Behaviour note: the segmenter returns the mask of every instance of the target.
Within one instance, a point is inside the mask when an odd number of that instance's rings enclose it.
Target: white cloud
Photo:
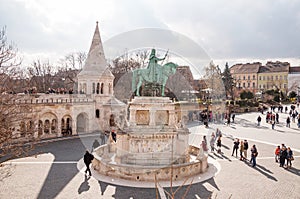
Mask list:
[[[23,0],[19,1],[7,0],[2,0],[0,6],[0,26],[7,25],[8,38],[14,41],[25,55],[49,54],[49,59],[55,59],[53,55],[63,56],[69,52],[80,51],[88,51],[96,21],[100,21],[100,30],[103,41],[121,33],[132,30],[146,27],[167,28],[183,34],[195,41],[215,60],[243,60],[264,60],[268,59],[277,60],[298,60],[300,49],[300,10],[299,12],[300,2],[296,0],[279,0],[275,1],[269,0],[260,1],[242,0],[225,1],[217,0],[189,0],[183,1],[167,0],[163,1],[155,0],[128,1],[106,0],[73,1],[69,0]]]

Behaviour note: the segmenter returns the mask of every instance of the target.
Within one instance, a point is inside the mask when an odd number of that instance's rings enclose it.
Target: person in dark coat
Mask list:
[[[287,150],[285,146],[282,146],[281,150],[280,151],[280,167],[284,167],[285,163],[285,161],[287,158]]]
[[[257,126],[260,126],[261,120],[262,120],[260,116],[258,116],[257,121],[258,122]]]
[[[232,154],[233,157],[234,153],[235,152],[237,158],[237,152],[239,147],[240,141],[239,143],[239,139],[236,139],[234,142],[234,143]]]
[[[91,176],[91,171],[89,167],[90,164],[94,158],[94,156],[90,153],[89,152],[87,149],[86,152],[84,156],[84,162],[86,166],[86,168],[85,173],[89,172],[89,176]]]
[[[232,121],[234,124],[235,120],[235,114],[233,112],[232,117]]]
[[[250,163],[252,163],[252,167],[255,167],[256,165],[256,158],[258,154],[258,153],[257,149],[255,145],[253,145],[251,149],[251,158]]]
[[[221,154],[221,145],[222,147],[221,140],[221,136],[219,136],[217,142],[217,148],[218,148],[217,152]]]

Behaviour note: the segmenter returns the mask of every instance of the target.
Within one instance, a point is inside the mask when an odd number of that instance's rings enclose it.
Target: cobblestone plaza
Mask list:
[[[273,131],[270,125],[263,122],[261,127],[256,127],[256,119],[259,113],[249,113],[236,116],[235,122],[229,126],[222,124],[210,125],[209,129],[205,128],[196,121],[189,123],[189,128],[192,133],[190,137],[190,143],[197,146],[203,135],[208,134],[218,127],[223,132],[222,147],[222,154],[208,152],[210,166],[207,173],[194,178],[192,186],[188,180],[175,194],[175,198],[271,198],[299,198],[300,190],[300,165],[299,161],[300,153],[299,144],[300,132],[295,122],[291,124],[291,128],[284,127],[287,114],[282,113],[280,122]],[[99,139],[98,135],[91,134],[84,137],[74,137],[67,139],[44,143],[35,150],[40,155],[3,162],[1,169],[1,198],[150,198],[169,198],[168,193],[174,192],[182,182],[173,182],[174,186],[171,188],[162,182],[157,190],[153,184],[138,182],[129,183],[125,181],[114,179],[110,179],[97,175],[94,171],[91,178],[87,178],[84,173],[84,165],[81,159],[87,146],[91,147],[94,140]],[[254,169],[248,162],[241,161],[231,155],[234,138],[247,139],[251,147],[255,143],[259,152],[257,160],[257,165]],[[291,169],[280,168],[274,159],[274,148],[282,143],[291,147],[294,153],[295,160]]]

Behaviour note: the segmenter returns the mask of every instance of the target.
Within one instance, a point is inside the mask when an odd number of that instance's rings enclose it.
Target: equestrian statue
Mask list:
[[[169,62],[163,65],[158,64],[158,61],[162,61],[166,58],[168,51],[165,55],[164,58],[159,58],[155,56],[156,50],[152,49],[150,54],[149,61],[147,68],[143,69],[137,69],[133,70],[132,86],[132,90],[138,96],[140,96],[140,88],[145,82],[145,84],[150,83],[150,85],[159,85],[161,92],[161,96],[165,96],[165,86],[169,76],[175,74],[176,70],[176,69],[178,65],[171,62]]]

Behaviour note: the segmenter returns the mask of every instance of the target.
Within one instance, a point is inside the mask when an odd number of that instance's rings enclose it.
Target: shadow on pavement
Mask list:
[[[300,176],[300,170],[296,168],[292,167],[292,168],[285,169],[288,171],[298,176]]]
[[[256,167],[271,174],[273,174],[273,172],[266,168],[262,166],[257,164]]]
[[[230,149],[228,146],[221,144],[222,147],[228,150]]]
[[[85,175],[84,181],[83,181],[78,189],[78,193],[81,194],[83,192],[85,192],[89,190],[90,186],[88,180],[91,178],[89,177],[88,177]]]
[[[209,154],[208,155],[208,156],[216,160],[216,159],[213,155]]]
[[[106,192],[107,187],[109,184],[105,182],[103,182],[99,180],[98,183],[100,187],[101,195],[104,195],[105,190]]]
[[[232,160],[226,156],[225,157],[224,153],[221,153],[221,155],[222,157],[230,162],[232,162]]]
[[[268,173],[266,173],[269,172],[273,174],[272,172],[264,167],[260,165],[256,164],[256,166],[254,167],[252,167],[252,164],[247,162],[245,162],[245,164],[259,172],[263,175],[270,179],[271,180],[273,180],[277,182],[278,180],[274,177]],[[266,172],[264,171],[268,171]]]
[[[240,119],[239,122],[241,125],[241,126],[246,127],[248,127],[262,129],[267,129],[269,128],[264,126],[260,125],[262,126],[257,126],[256,120],[255,122],[253,122],[245,119]]]
[[[208,183],[216,189],[219,190],[219,189],[216,183],[215,182],[214,178],[210,178],[210,179],[203,182],[198,183],[190,185],[186,185],[178,189],[178,187],[174,187],[172,188],[173,194],[177,189],[177,191],[174,198],[187,198],[185,194],[186,194],[187,191],[187,195],[191,196],[195,196],[195,198],[211,198],[213,191],[210,191],[202,184],[207,183]],[[163,189],[169,193],[171,193],[171,188],[165,188]],[[166,195],[167,197],[167,194]]]
[[[152,188],[136,188],[134,187],[130,188],[123,186],[117,186],[115,190],[115,194],[112,196],[117,199],[126,198],[137,198],[148,199],[152,199],[156,198],[156,190]],[[110,186],[114,186],[116,185],[112,185]]]
[[[94,139],[98,137],[94,136],[77,139],[65,140],[48,143],[44,143],[41,147],[37,147],[34,152],[43,153],[49,153],[53,154],[55,158],[50,169],[42,187],[37,198],[55,198],[79,172],[77,168],[77,163],[83,156],[85,152],[86,148],[91,149],[93,144]],[[89,189],[88,179],[85,180],[78,189],[78,194]]]

